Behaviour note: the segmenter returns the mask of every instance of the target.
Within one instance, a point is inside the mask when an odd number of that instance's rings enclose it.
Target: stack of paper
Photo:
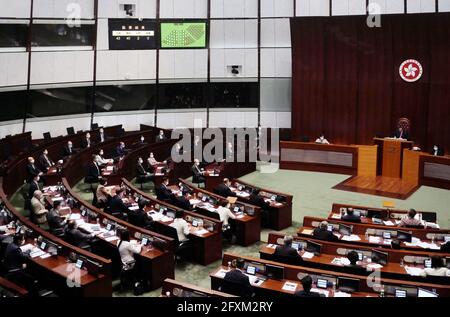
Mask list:
[[[351,297],[351,294],[339,291],[338,291],[334,293],[334,297]]]
[[[128,208],[129,210],[134,211],[139,209],[139,206],[132,206]]]
[[[203,235],[209,233],[209,231],[205,229],[200,229],[194,232],[196,233],[194,234],[199,235]]]
[[[311,235],[313,233],[313,229],[303,229],[302,234]]]
[[[282,288],[283,290],[291,292],[295,292],[296,288],[297,288],[298,284],[293,282],[285,282]]]
[[[201,202],[200,200],[196,199],[193,199],[189,200],[189,201],[191,205],[195,205]]]
[[[361,239],[360,240],[359,236],[353,234],[349,236],[343,236],[341,240],[348,241],[360,241]]]
[[[339,214],[334,213],[333,215],[332,213],[332,219],[341,219],[341,215]]]
[[[304,252],[302,256],[302,258],[306,259],[310,259],[314,257],[314,253],[308,252]]]
[[[331,263],[331,264],[345,266],[345,265],[349,265],[350,263],[350,262],[347,258],[341,257],[339,258],[334,258]]]
[[[72,214],[69,216],[69,220],[79,220],[81,217],[81,215],[77,213],[76,214]]]
[[[408,274],[412,276],[421,276],[424,270],[425,269],[415,267],[411,267],[405,266],[405,269]]]
[[[329,291],[327,290],[315,288],[311,288],[311,292],[313,292],[325,295],[327,298],[329,295]]]
[[[272,249],[276,249],[276,245],[274,244],[268,244],[267,247]]]
[[[377,244],[381,242],[381,241],[380,237],[374,236],[369,236],[369,242],[371,243],[375,243]]]
[[[383,266],[377,263],[369,263],[368,265],[367,263],[367,268],[372,269],[381,269]]]
[[[215,276],[220,278],[224,278],[226,274],[229,271],[222,269],[219,270],[219,271],[215,273]]]
[[[384,225],[389,226],[394,226],[395,225],[392,221],[388,220],[389,221],[383,221]]]

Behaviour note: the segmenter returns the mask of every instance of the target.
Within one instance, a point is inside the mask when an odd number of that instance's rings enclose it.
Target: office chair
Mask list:
[[[51,140],[51,136],[50,132],[46,132],[44,133],[43,134],[44,140],[47,141]]]
[[[98,129],[99,127],[98,123],[94,123],[91,125],[91,129],[94,130]]]
[[[75,133],[74,127],[70,127],[65,130],[67,130],[67,134],[70,135],[74,135]]]

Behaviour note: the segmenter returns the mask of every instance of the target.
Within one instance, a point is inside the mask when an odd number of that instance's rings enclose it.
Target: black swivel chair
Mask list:
[[[70,127],[65,130],[67,130],[67,134],[70,135],[75,135],[75,132],[74,127]]]
[[[98,123],[94,123],[91,125],[91,129],[94,130],[98,129],[99,127]]]
[[[50,132],[45,132],[44,134],[43,132],[44,141],[49,141],[51,140],[51,136]]]

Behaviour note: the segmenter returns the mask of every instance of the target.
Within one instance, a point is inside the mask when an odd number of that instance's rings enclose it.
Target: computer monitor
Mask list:
[[[91,127],[92,130],[98,129],[99,127],[98,123],[93,123]]]
[[[239,212],[240,210],[241,209],[237,206],[234,206],[233,211],[235,212]]]
[[[148,244],[148,238],[145,237],[141,239],[143,240],[141,242],[143,246],[144,244],[144,246]]]
[[[408,232],[400,230],[398,230],[397,233],[397,239],[401,241],[410,242],[412,241],[412,234]]]
[[[351,293],[353,292],[357,292],[359,289],[359,281],[358,279],[343,277],[338,277],[337,280],[337,285],[338,289],[342,291]]]
[[[383,239],[391,239],[391,232],[389,232],[383,231]]]
[[[203,196],[202,199],[203,202],[205,202],[209,199],[208,198],[207,196]]]
[[[361,217],[361,211],[357,210],[354,210],[353,212],[354,216],[359,217]]]
[[[438,294],[434,292],[427,290],[426,289],[418,288],[418,297],[438,297]]]
[[[256,267],[254,266],[248,265],[246,271],[247,274],[251,275],[255,275],[256,271]]]
[[[268,278],[278,280],[283,280],[284,278],[284,267],[273,265],[267,264],[266,267],[266,273]]]
[[[430,222],[435,223],[437,220],[437,214],[434,212],[423,212],[421,213],[422,217],[422,220],[427,221],[425,222]]]
[[[114,228],[114,226],[110,223],[109,222],[106,226],[106,230],[109,231],[113,230]]]
[[[192,226],[194,227],[198,227],[199,225],[199,220],[194,218],[192,221]]]
[[[307,241],[306,250],[307,251],[313,253],[317,255],[321,253],[321,249],[322,245],[318,243],[310,241]]]
[[[277,197],[277,195],[272,195],[271,198],[272,201],[276,201]]]
[[[403,289],[395,289],[395,297],[400,297],[404,298],[407,297],[407,291]]]
[[[83,265],[83,260],[79,259],[77,259],[75,266],[76,268],[81,269]]]
[[[358,256],[358,261],[363,261],[364,257],[364,254],[361,252],[357,252]]]
[[[297,251],[299,251],[300,246],[299,243],[295,242],[293,242],[291,246],[293,248]]]
[[[373,263],[374,262],[382,265],[386,265],[388,262],[388,253],[373,249],[372,250],[372,255],[371,259]]]
[[[368,209],[367,212],[367,217],[370,218],[380,218],[381,214],[381,211],[376,209]]]
[[[39,249],[45,250],[47,246],[47,242],[46,241],[42,241],[39,247],[41,248]]]
[[[326,289],[328,286],[328,280],[320,278],[318,278],[316,284],[318,288]]]
[[[339,233],[343,235],[347,235],[347,236],[352,234],[352,226],[345,225],[343,224],[339,224]]]
[[[426,268],[430,268],[432,267],[432,263],[431,258],[428,258],[424,260],[424,267]]]

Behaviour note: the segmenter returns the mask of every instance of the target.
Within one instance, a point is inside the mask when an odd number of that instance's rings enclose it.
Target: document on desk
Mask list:
[[[338,238],[340,238],[342,235],[340,233],[334,232],[333,231],[333,235],[334,235]]]
[[[173,219],[169,217],[164,215],[161,219],[162,222],[169,222],[173,221]]]
[[[392,221],[388,220],[389,221],[383,221],[384,225],[389,226],[394,226],[395,225]]]
[[[346,241],[360,241],[361,239],[360,240],[359,236],[353,234],[348,236],[343,236],[341,240]]]
[[[332,214],[332,217],[330,218],[335,219],[341,219],[341,215],[336,213]]]
[[[349,265],[350,263],[350,262],[347,258],[341,257],[338,257],[334,258],[331,262],[331,264],[336,265],[342,266]]]
[[[285,282],[282,288],[283,290],[291,292],[295,292],[297,288],[298,284],[293,282]]]
[[[106,169],[106,171],[113,171],[114,170],[114,166],[107,166]]]
[[[381,238],[376,236],[369,236],[369,242],[372,243],[377,244],[381,242]]]
[[[351,297],[351,294],[339,291],[338,291],[334,293],[334,297]]]
[[[379,269],[383,268],[383,266],[377,263],[368,263],[366,267],[370,269]]]
[[[307,259],[312,259],[314,257],[314,253],[310,252],[304,252],[302,256],[302,258]]]
[[[160,221],[164,216],[163,214],[159,213],[148,213],[149,217],[150,215],[154,221]]]
[[[113,241],[118,240],[118,237],[116,236],[111,236],[104,239],[108,242],[112,242]]]
[[[222,269],[219,270],[219,271],[215,273],[215,276],[220,278],[224,278],[226,274],[229,271]]]
[[[391,245],[392,243],[392,239],[383,239],[383,244],[386,245]]]
[[[201,236],[206,234],[210,232],[209,231],[205,229],[199,229],[198,231],[197,229],[194,233],[194,234],[199,235]]]
[[[422,242],[418,242],[420,243],[417,243],[417,247],[418,246],[422,248],[427,249],[439,250],[440,248],[440,247],[433,243]]]
[[[49,258],[51,255],[50,253],[46,253],[42,255],[41,254],[40,258],[43,259]]]
[[[278,245],[272,244],[268,244],[267,247],[272,249],[276,249],[276,246]]]
[[[52,201],[55,201],[53,202],[58,201],[63,201],[64,198],[62,197],[52,197]]]
[[[329,291],[327,290],[315,288],[311,288],[311,292],[313,292],[325,295],[327,297],[329,297]]]
[[[69,220],[77,220],[81,219],[81,215],[77,213],[76,214],[72,214],[69,216]]]
[[[412,276],[421,276],[424,271],[425,270],[421,268],[405,266],[405,269],[408,274]]]
[[[27,244],[20,247],[20,248],[22,251],[23,252],[31,251],[34,247],[32,244]]]
[[[250,194],[246,192],[237,192],[237,195],[241,197],[245,198],[250,196]]]
[[[189,204],[194,205],[199,204],[201,201],[197,199],[192,199],[188,201],[191,203]]]
[[[139,206],[132,206],[128,208],[129,210],[134,211],[139,209]]]
[[[313,229],[303,229],[302,234],[308,235],[312,235],[313,231]]]
[[[42,250],[38,248],[35,248],[31,251],[30,256],[32,258],[34,258],[39,257],[46,254],[45,253],[43,250]]]

